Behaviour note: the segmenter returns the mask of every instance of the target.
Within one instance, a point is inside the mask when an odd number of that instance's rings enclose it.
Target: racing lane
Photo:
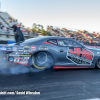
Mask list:
[[[40,91],[40,95],[20,95],[22,96],[14,95],[0,95],[0,100],[2,99],[5,100],[23,100],[21,99],[30,100],[66,100],[87,100],[93,98],[99,98],[100,96],[100,70],[96,69],[74,69],[70,70],[64,70],[46,71],[34,73],[30,73],[15,75],[0,75],[0,91]]]

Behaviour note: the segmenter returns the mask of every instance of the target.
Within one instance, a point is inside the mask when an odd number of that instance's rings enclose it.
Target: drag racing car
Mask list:
[[[46,36],[42,36],[44,37],[40,37],[29,39],[19,44],[20,45],[14,44],[0,46],[0,51],[5,52],[5,59],[10,62],[15,63],[26,65],[28,65],[35,69],[47,69],[51,68],[56,69],[76,68],[100,68],[100,49],[93,48],[87,47],[77,41],[74,40],[69,38],[60,37]]]

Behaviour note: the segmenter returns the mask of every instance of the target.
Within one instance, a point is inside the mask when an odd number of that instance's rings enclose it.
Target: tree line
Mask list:
[[[44,36],[50,36],[51,34],[47,31],[44,29],[43,25],[37,24],[35,23],[33,24],[31,30],[28,26],[26,29],[28,31],[30,31],[34,33],[35,34],[40,33]]]

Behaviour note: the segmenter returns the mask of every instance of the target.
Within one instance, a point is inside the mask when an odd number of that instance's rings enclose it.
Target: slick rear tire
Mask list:
[[[52,55],[46,52],[37,52],[39,53],[35,53],[34,56],[33,54],[30,60],[31,63],[31,67],[35,69],[40,69],[41,70],[48,69],[52,69],[53,67],[54,61],[52,56],[50,56]]]

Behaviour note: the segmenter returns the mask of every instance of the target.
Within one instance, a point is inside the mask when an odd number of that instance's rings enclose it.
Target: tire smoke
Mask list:
[[[21,65],[9,62],[2,60],[3,63],[0,64],[0,74],[7,75],[13,74],[14,75],[23,74],[33,72],[39,72],[44,70],[34,69],[29,66],[25,65]],[[1,62],[1,61],[0,60],[0,62]],[[4,64],[4,62],[5,62],[5,63]]]
[[[42,66],[46,66],[46,68],[44,69],[38,69],[30,67],[31,66],[17,64],[15,63],[9,62],[5,60],[4,59],[4,54],[2,53],[0,53],[0,74],[7,75],[13,74],[14,75],[28,73],[29,73],[33,72],[31,73],[43,71],[46,69],[47,69],[51,68],[53,61],[50,55],[47,55],[47,61],[43,64],[42,65]],[[38,66],[41,66],[41,64],[38,64]],[[42,59],[44,59],[43,57]]]

